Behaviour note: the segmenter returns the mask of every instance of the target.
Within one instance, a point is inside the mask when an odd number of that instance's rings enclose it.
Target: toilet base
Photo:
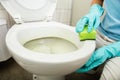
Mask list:
[[[33,73],[33,80],[65,80],[65,77],[63,76],[42,76],[34,75]]]

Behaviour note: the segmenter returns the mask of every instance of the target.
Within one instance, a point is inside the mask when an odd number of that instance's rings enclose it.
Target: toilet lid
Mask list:
[[[57,0],[1,0],[1,3],[3,6],[13,18],[16,22],[16,23],[20,23],[21,21],[25,22],[38,21],[43,21],[48,19],[52,17],[56,7]]]

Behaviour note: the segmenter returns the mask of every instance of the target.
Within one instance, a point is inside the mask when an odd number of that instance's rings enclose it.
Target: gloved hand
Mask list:
[[[76,32],[79,33],[83,31],[85,25],[88,25],[88,32],[89,32],[94,28],[95,30],[97,26],[98,27],[100,23],[100,15],[101,17],[104,11],[104,10],[99,4],[95,4],[91,6],[90,11],[90,12],[79,20],[76,25]]]
[[[120,41],[118,42],[116,42],[108,45],[100,48],[96,50],[86,64],[81,68],[76,71],[77,72],[79,73],[86,72],[93,69],[94,68],[100,65],[106,61],[106,60],[111,58],[120,56]]]

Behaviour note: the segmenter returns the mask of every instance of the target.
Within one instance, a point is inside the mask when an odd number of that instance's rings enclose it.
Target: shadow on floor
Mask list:
[[[28,72],[19,66],[14,60],[15,59],[10,58],[10,59],[4,62],[1,62],[0,65],[0,80],[32,80],[32,74]],[[94,76],[90,74],[81,74],[74,73],[70,74],[66,76],[66,80],[98,80],[98,78],[95,74]]]

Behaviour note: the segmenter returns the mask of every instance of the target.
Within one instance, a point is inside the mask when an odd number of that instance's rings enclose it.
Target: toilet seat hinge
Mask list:
[[[17,24],[22,24],[23,22],[23,21],[20,15],[18,14],[14,16],[14,19]]]

